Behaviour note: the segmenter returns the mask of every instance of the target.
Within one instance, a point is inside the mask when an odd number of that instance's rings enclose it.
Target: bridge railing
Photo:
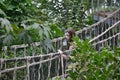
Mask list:
[[[0,79],[3,80],[9,79],[10,80],[49,80],[50,78],[62,75],[63,78],[65,75],[65,64],[63,63],[66,63],[62,60],[64,60],[62,56],[60,55],[62,54],[56,53],[48,53],[50,54],[46,54],[35,56],[28,56],[19,58],[15,57],[17,58],[5,59],[0,59]],[[68,51],[65,51],[65,53],[70,53],[70,50],[66,50]]]
[[[120,33],[118,33],[110,37],[105,39],[93,44],[94,48],[99,51],[100,51],[101,48],[106,47],[112,48],[113,49],[116,45],[116,47],[120,47],[120,41],[119,43],[120,37]]]
[[[119,38],[120,40],[120,20],[113,25],[107,29],[99,35],[96,37],[90,40],[90,43],[93,43],[94,46],[99,52],[100,48],[101,47],[105,47],[106,46],[107,47],[114,48],[114,46],[116,46],[120,47]],[[100,39],[102,37],[105,36],[106,38],[100,41],[97,40]]]
[[[119,16],[120,18],[120,9],[119,9],[117,10],[111,14],[107,17],[96,23],[92,25],[81,30],[76,32],[77,34],[80,38],[81,39],[88,39],[86,38],[91,39],[97,36],[103,32],[108,28],[110,27],[118,21],[120,20]],[[109,37],[108,35],[107,37]],[[104,38],[104,37],[103,36],[103,38]]]

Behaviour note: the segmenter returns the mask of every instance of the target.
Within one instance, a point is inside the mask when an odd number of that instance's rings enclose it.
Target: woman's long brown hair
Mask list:
[[[74,35],[75,37],[75,31],[72,29],[69,30],[67,30],[66,33],[69,33],[70,37],[70,38],[67,42],[67,44],[66,49],[69,50],[70,44],[70,42],[74,41],[72,39]]]

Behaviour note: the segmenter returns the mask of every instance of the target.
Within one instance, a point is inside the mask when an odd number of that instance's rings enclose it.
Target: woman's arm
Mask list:
[[[60,50],[59,50],[58,51],[63,58],[67,60],[70,58],[66,55],[62,53],[64,52]]]

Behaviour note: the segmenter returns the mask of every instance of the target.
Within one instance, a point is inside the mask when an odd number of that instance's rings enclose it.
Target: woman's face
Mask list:
[[[65,36],[67,40],[68,41],[69,41],[71,37],[69,33],[67,32],[66,31]]]

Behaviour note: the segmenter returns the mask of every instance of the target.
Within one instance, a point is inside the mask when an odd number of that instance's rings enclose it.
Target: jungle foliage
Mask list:
[[[69,75],[71,75],[65,80],[112,80],[110,79],[116,80],[120,79],[120,48],[119,48],[115,46],[113,50],[107,46],[108,47],[101,48],[101,51],[99,52],[92,48],[90,44],[89,45],[89,40],[84,41],[77,39],[79,38],[74,38],[74,39],[77,44],[76,46],[77,46],[75,50],[70,59],[70,61],[71,61],[73,62],[69,65],[68,70]]]
[[[64,31],[68,28],[73,28],[77,30],[92,24],[93,23],[92,16],[85,13],[90,13],[89,10],[91,6],[92,5],[97,8],[97,0],[95,0],[94,4],[92,4],[91,3],[92,0],[0,0],[0,57],[8,59],[9,58],[13,58],[14,56],[13,52],[8,52],[6,53],[11,53],[6,56],[1,50],[3,46],[7,46],[23,44],[29,44],[33,42],[42,42],[43,47],[49,46],[49,48],[53,48],[52,47],[49,43],[52,38],[57,38],[55,37],[63,36]],[[120,64],[120,49],[118,48],[114,48],[114,50],[108,49],[110,48],[105,48],[100,52],[98,52],[90,47],[87,40],[86,42],[82,41],[75,38],[75,39],[77,46],[74,53],[72,54],[71,59],[71,61],[75,64],[71,64],[69,68],[68,72],[70,76],[66,79],[69,80],[107,80],[111,79],[116,80],[120,79],[120,68],[119,70]],[[29,47],[31,48],[26,49],[28,54],[26,55],[30,56],[33,55],[32,52],[33,48]],[[17,56],[22,57],[24,56],[23,51],[24,50],[18,50],[18,52]],[[104,0],[100,0],[99,6],[100,4],[101,6]],[[37,52],[37,49],[40,53],[40,48],[35,48]],[[110,2],[106,5],[110,5],[111,3]],[[9,66],[13,65],[14,64],[9,64]],[[21,76],[21,71],[19,71]],[[112,0],[108,0],[106,1],[110,1]],[[21,65],[22,63],[18,64]]]
[[[90,7],[88,0],[84,0],[85,1],[81,2],[82,0],[69,0],[71,1],[65,0],[0,0],[0,39],[1,47],[7,45],[7,46],[17,44],[24,44],[33,42],[40,41],[50,38],[50,39],[56,37],[62,36],[65,30],[66,29],[72,27],[76,29],[79,27],[82,28],[83,26],[83,22],[86,22],[90,24],[89,21],[90,20],[92,21],[90,16],[87,17],[90,19],[85,19],[85,11],[87,11]]]

